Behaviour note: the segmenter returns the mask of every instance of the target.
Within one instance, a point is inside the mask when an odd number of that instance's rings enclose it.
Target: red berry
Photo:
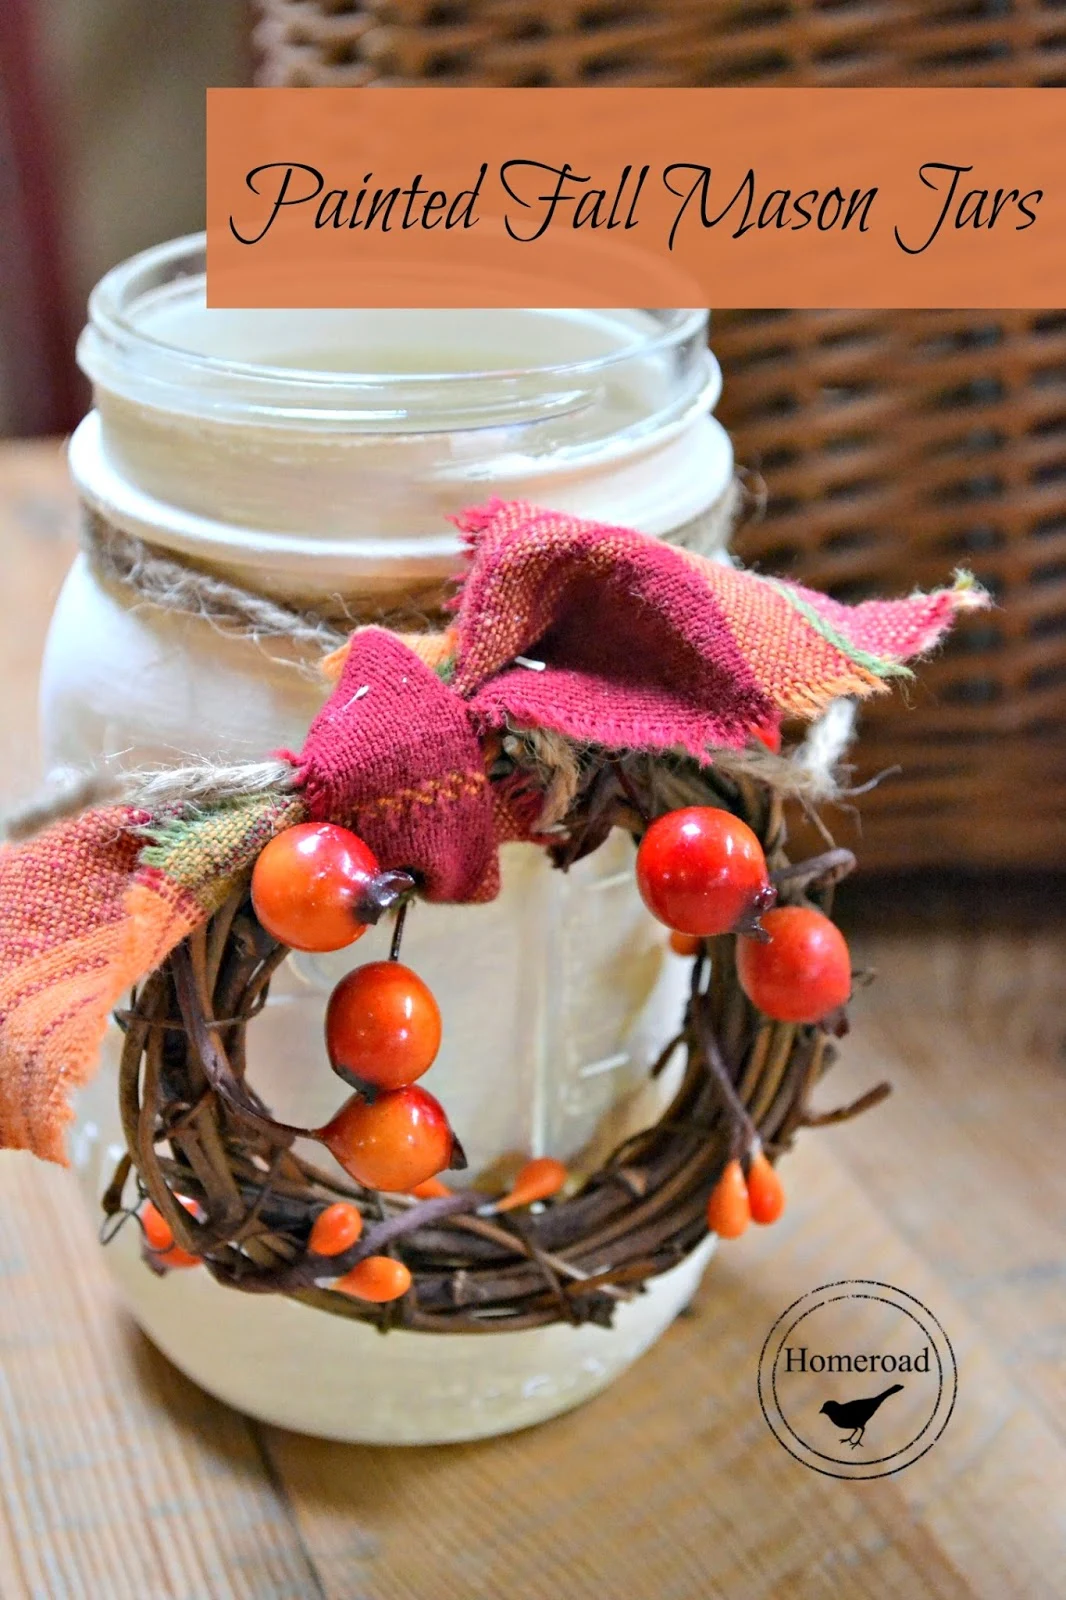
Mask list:
[[[732,1158],[726,1165],[709,1199],[707,1213],[708,1228],[722,1238],[732,1238],[740,1236],[745,1230],[751,1218],[748,1192],[740,1162]]]
[[[780,753],[782,741],[780,725],[773,723],[767,723],[760,726],[754,727],[750,730],[752,737],[763,745],[772,753]]]
[[[441,1041],[441,1016],[430,989],[411,969],[396,961],[379,961],[354,969],[339,982],[330,997],[326,1015],[326,1044],[331,1063],[338,1072],[384,1089],[398,1088],[416,1081],[433,1063]]]
[[[698,955],[702,947],[702,941],[699,936],[680,932],[675,930],[670,933],[669,944],[672,951],[679,956],[686,958],[693,958]]]
[[[375,855],[352,831],[329,823],[305,823],[284,830],[267,843],[255,862],[251,887],[253,907],[262,926],[278,941],[297,950],[321,952],[338,950],[356,941],[366,929],[355,914],[359,898],[380,868]]]
[[[358,1241],[363,1231],[363,1217],[357,1206],[346,1202],[337,1202],[328,1206],[316,1216],[308,1241],[308,1248],[312,1253],[323,1256],[340,1255]]]
[[[851,963],[847,943],[837,927],[825,915],[809,907],[789,906],[775,909],[765,916],[762,924],[769,942],[740,939],[737,948],[737,971],[740,985],[754,1006],[775,1020],[798,1023],[814,1023],[846,1002],[851,992]]]
[[[641,842],[636,865],[638,887],[648,909],[668,927],[690,935],[709,936],[731,932],[773,901],[763,849],[750,827],[727,811],[708,807],[689,807],[665,814],[650,825]]]
[[[145,1241],[154,1258],[159,1264],[172,1269],[179,1269],[200,1266],[201,1258],[176,1245],[171,1227],[153,1202],[147,1200],[140,1215]],[[194,1202],[183,1196],[175,1196],[188,1212],[195,1215],[198,1209]]]
[[[404,1263],[388,1256],[368,1256],[331,1285],[334,1290],[375,1303],[388,1302],[399,1298],[409,1290],[412,1281],[411,1273]]]
[[[785,1194],[780,1178],[761,1149],[752,1157],[747,1174],[747,1190],[752,1220],[758,1224],[765,1225],[775,1222],[781,1215],[785,1207]]]
[[[358,1182],[369,1188],[393,1192],[406,1192],[450,1166],[455,1140],[442,1107],[434,1097],[415,1085],[385,1092],[371,1103],[357,1095],[350,1098],[318,1136],[338,1162]]]

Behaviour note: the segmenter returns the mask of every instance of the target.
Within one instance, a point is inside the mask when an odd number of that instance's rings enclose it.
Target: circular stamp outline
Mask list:
[[[915,1323],[934,1348],[937,1364],[937,1395],[926,1422],[912,1440],[886,1456],[866,1460],[862,1464],[867,1466],[880,1465],[911,1449],[932,1424],[939,1410],[944,1388],[944,1366],[940,1351],[935,1344],[935,1337],[914,1313],[882,1295],[856,1294],[834,1296],[818,1301],[807,1308],[789,1327],[782,1336],[782,1344],[799,1322],[824,1306],[848,1299],[875,1300],[901,1312]],[[803,1439],[789,1421],[781,1404],[777,1388],[777,1374],[780,1345],[771,1370],[771,1385],[776,1409],[785,1428],[804,1449],[820,1459],[839,1465],[855,1465],[854,1458],[832,1455],[816,1448]]]
[[[781,1313],[769,1330],[760,1352],[757,1373],[757,1389],[764,1420],[777,1442],[797,1461],[819,1474],[850,1482],[870,1480],[898,1473],[923,1457],[941,1436],[954,1411],[958,1389],[958,1367],[950,1339],[938,1318],[916,1296],[891,1284],[871,1279],[845,1279],[823,1284],[799,1297]],[[866,1462],[849,1463],[860,1468],[882,1466],[883,1471],[833,1471],[808,1457],[843,1466],[848,1460],[829,1455],[802,1439],[785,1415],[777,1393],[777,1367],[781,1349],[791,1329],[818,1308],[849,1298],[881,1301],[915,1322],[929,1341],[936,1354],[938,1373],[937,1398],[927,1419],[913,1439],[889,1455]],[[944,1397],[946,1373],[950,1372],[950,1398],[946,1412],[933,1436],[918,1453],[892,1466],[885,1464],[912,1450],[936,1421]],[[774,1409],[784,1431],[807,1453],[801,1455],[778,1430],[767,1403],[764,1386],[772,1392]],[[767,1353],[781,1325],[792,1317],[777,1346],[768,1376],[763,1374]],[[928,1327],[911,1307],[917,1307],[933,1327]],[[888,1295],[910,1302],[910,1306],[898,1303]],[[937,1334],[943,1342],[943,1349],[938,1345]],[[880,1289],[887,1293],[868,1293]]]

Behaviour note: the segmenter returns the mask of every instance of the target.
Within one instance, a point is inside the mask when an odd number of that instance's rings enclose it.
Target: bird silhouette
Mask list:
[[[850,1430],[841,1441],[854,1448],[861,1444],[866,1426],[883,1401],[893,1394],[902,1390],[904,1386],[898,1382],[877,1395],[844,1403],[829,1400],[820,1407],[820,1414],[826,1414],[834,1425]]]

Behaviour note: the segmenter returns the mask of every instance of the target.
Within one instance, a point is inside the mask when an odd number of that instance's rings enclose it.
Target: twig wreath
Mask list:
[[[784,804],[832,795],[839,697],[870,694],[938,640],[958,608],[985,602],[965,575],[949,591],[846,608],[806,589],[735,570],[643,536],[515,503],[493,503],[460,519],[471,553],[450,627],[427,635],[360,627],[324,664],[336,684],[298,755],[281,751],[252,767],[135,775],[103,806],[79,809],[0,852],[0,1143],[63,1161],[68,1089],[90,1076],[109,1014],[124,1030],[119,1094],[126,1149],[104,1197],[105,1236],[136,1214],[152,1271],[198,1266],[235,1291],[281,1294],[385,1328],[469,1332],[530,1328],[556,1321],[609,1325],[618,1302],[685,1257],[710,1230],[727,1237],[779,1214],[784,1198],[772,1165],[802,1127],[854,1115],[888,1093],[884,1084],[836,1112],[813,1114],[808,1096],[832,1058],[852,980],[846,945],[830,918],[834,885],[855,863],[831,842],[809,862],[787,860]],[[400,959],[404,918],[413,899],[483,903],[498,890],[498,845],[516,838],[544,848],[563,871],[617,827],[637,840],[637,885],[692,967],[687,1006],[651,1074],[681,1058],[680,1086],[656,1124],[630,1137],[581,1183],[554,1159],[533,1155],[504,1195],[463,1176],[462,1131],[417,1081],[436,1055],[441,1021],[434,997]],[[323,1129],[280,1124],[254,1090],[254,1020],[289,949],[341,949],[384,915],[394,917],[391,960],[354,968],[330,998],[323,1060],[351,1092]],[[778,754],[780,720],[823,718],[792,756]],[[308,1138],[323,1147],[321,1161],[303,1155]]]

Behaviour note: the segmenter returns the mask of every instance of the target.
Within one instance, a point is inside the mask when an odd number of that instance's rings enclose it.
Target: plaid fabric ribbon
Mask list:
[[[812,718],[838,695],[868,696],[909,671],[905,662],[933,648],[959,609],[986,601],[964,575],[951,590],[846,608],[808,589],[723,566],[633,532],[518,503],[494,502],[460,516],[470,558],[451,629],[417,637],[361,628],[324,666],[337,683],[294,761],[293,790],[155,817],[122,805],[88,812],[0,853],[0,1143],[63,1163],[68,1092],[91,1076],[110,1010],[126,992],[247,879],[260,848],[277,832],[301,820],[329,820],[355,828],[384,866],[414,870],[430,899],[466,903],[489,900],[498,889],[497,849],[502,839],[528,836],[532,824],[489,781],[482,743],[501,727],[542,729],[614,751],[685,749],[702,760],[787,716]]]

